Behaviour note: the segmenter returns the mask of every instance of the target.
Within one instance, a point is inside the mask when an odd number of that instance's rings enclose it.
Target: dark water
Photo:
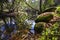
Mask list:
[[[6,29],[5,28],[5,24],[3,24],[0,28],[1,33],[0,34],[2,40],[6,40],[10,38],[8,37],[11,37],[11,34],[16,32],[16,25],[14,21],[13,19],[10,24],[10,21],[7,21],[8,28],[9,27],[14,28],[14,29],[11,33],[10,35],[6,34],[4,34],[4,32]]]
[[[9,36],[10,38],[12,33],[16,33],[17,29],[16,31],[16,25],[14,20],[12,20],[10,24],[10,21],[7,22],[7,25],[10,27],[15,29],[12,31],[10,35],[2,33],[6,30],[5,28],[5,26],[4,23],[0,29],[2,32],[0,33],[1,37],[2,40],[8,40],[9,38]],[[27,23],[31,24],[31,28],[30,33],[31,31],[34,35],[34,29],[35,21],[33,20],[26,20]]]

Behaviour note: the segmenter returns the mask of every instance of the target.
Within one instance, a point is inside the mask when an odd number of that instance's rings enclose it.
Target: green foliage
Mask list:
[[[60,17],[60,5],[58,7],[57,5],[55,12],[58,14],[56,15]]]
[[[52,25],[52,30],[53,30],[55,34],[59,33],[60,30],[59,29],[60,22],[56,22],[56,23]]]
[[[49,0],[47,1],[48,5],[53,5],[54,4],[54,0]]]
[[[21,23],[25,21],[28,17],[27,13],[23,12],[20,12],[16,17],[16,19],[17,23]]]
[[[59,30],[60,23],[57,22],[52,25],[51,28],[45,28],[46,27],[46,23],[48,23],[53,17],[55,15],[55,16],[59,16],[60,17],[60,6],[57,7],[56,12],[58,13],[53,15],[53,14],[48,14],[48,15],[40,15],[36,18],[35,22],[36,22],[36,25],[35,25],[34,29],[37,34],[42,34],[43,36],[40,37],[38,40],[50,40],[50,38],[52,38],[52,40],[57,40],[57,37],[54,37],[49,35],[55,35],[55,34],[60,34],[60,30]],[[19,10],[17,11],[18,14],[15,19],[18,28],[17,30],[20,31],[21,34],[24,35],[22,34],[26,30],[29,29],[31,25],[29,25],[27,22],[25,22],[26,19],[28,19],[28,14],[26,12],[21,12],[25,10],[25,8],[29,8],[28,5],[25,4],[24,1],[26,1],[26,0],[15,0],[13,5],[13,3],[8,3],[8,1],[7,0],[0,0],[0,10],[5,10],[6,11],[5,9],[9,10],[15,8],[15,10]],[[51,6],[54,5],[54,0],[47,0],[47,1],[45,1],[44,3],[42,3],[42,5],[41,5],[42,7],[41,8],[42,8],[42,11],[43,11]],[[39,9],[39,0],[34,0],[34,2],[32,0],[28,0],[28,2],[27,2],[29,5],[31,5],[32,7],[36,9]],[[7,28],[7,32],[10,32],[11,33],[13,31],[13,28],[12,29],[11,28]],[[1,6],[3,6],[3,9],[1,9],[2,7]],[[47,39],[46,39],[46,36],[47,36]],[[24,30],[24,31],[21,30]],[[39,22],[37,23],[37,22]],[[45,23],[45,22],[47,22]],[[19,36],[20,36],[20,35]],[[0,38],[1,38],[1,37]]]
[[[58,22],[54,23],[51,27],[52,28],[47,28],[44,30],[43,30],[41,38],[38,38],[42,40],[43,39],[44,40],[52,40],[50,39],[55,40],[58,40],[58,37],[55,35],[59,35],[60,30],[59,29],[60,22]],[[47,36],[47,39],[46,38]],[[50,38],[50,37],[51,37],[52,38]]]
[[[35,22],[49,22],[49,19],[50,21],[53,17],[53,15],[51,14],[47,14],[49,15],[43,15],[45,16],[40,15],[36,18]]]
[[[57,22],[51,26],[55,27],[53,28],[55,29],[59,27],[59,24]]]
[[[52,7],[55,3],[54,4],[54,0],[46,0],[43,2],[42,0],[42,4],[41,7],[42,11],[43,11],[48,8]]]
[[[56,11],[60,11],[60,6],[59,4],[56,8]]]
[[[60,17],[60,6],[59,4],[56,8],[55,13],[57,13],[53,15]]]
[[[33,8],[39,10],[39,0],[29,0],[27,1],[26,2]],[[29,8],[28,4],[27,7]]]
[[[19,30],[29,29],[30,27],[30,25],[26,22],[24,21],[29,18],[28,17],[28,16],[26,12],[21,12],[16,16],[15,20],[16,18],[15,22],[16,21],[18,29]]]
[[[43,30],[42,35],[38,40],[40,39],[42,40],[52,40],[50,39],[54,40],[58,40],[58,35],[60,35],[60,29],[59,25],[60,27],[60,22],[56,22],[52,25],[48,27],[50,28],[45,28],[45,30]],[[51,14],[56,17],[60,17],[60,16],[57,16],[60,14],[55,13]],[[41,15],[37,17],[41,17],[40,16],[42,17],[43,16]],[[44,16],[45,16],[45,15],[44,14]],[[45,20],[46,20],[46,19],[45,18]],[[40,22],[40,21],[39,20],[39,22]],[[52,24],[52,23],[51,22],[51,24]],[[46,38],[47,36],[47,39]]]

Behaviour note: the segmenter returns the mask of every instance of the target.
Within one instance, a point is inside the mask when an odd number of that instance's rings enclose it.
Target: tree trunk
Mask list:
[[[40,11],[40,15],[42,11],[41,5],[42,7],[42,0],[40,0],[40,7],[39,5]]]

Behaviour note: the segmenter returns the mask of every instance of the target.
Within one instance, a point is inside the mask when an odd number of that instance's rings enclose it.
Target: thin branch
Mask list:
[[[48,8],[41,12],[41,13],[50,12],[55,12],[56,8],[57,7],[52,7]]]
[[[34,8],[25,1],[24,1],[26,5],[33,9],[37,11],[40,11]]]
[[[40,10],[40,15],[42,11],[42,6],[41,8],[42,4],[42,0],[40,0],[40,6],[39,4]]]

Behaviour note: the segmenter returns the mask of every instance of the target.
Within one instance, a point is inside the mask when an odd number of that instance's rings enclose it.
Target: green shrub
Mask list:
[[[25,21],[28,17],[28,14],[26,12],[23,12],[19,13],[16,17],[16,21],[17,23],[21,23]]]
[[[60,17],[60,5],[58,7],[57,5],[55,12],[58,14],[56,15]]]

